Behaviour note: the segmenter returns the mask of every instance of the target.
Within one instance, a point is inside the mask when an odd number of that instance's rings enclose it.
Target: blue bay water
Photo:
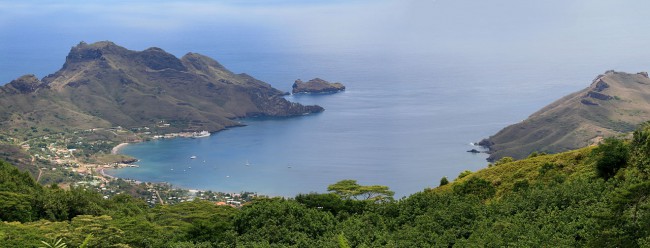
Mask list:
[[[309,58],[306,54],[278,53],[256,62],[266,64],[253,74],[286,91],[296,77],[306,79],[317,76],[346,83],[348,91],[329,95],[292,95],[286,99],[306,104],[318,104],[327,109],[323,113],[301,117],[277,119],[251,119],[243,120],[248,126],[217,133],[206,139],[174,139],[129,145],[121,152],[141,159],[140,167],[111,171],[115,176],[155,182],[165,181],[183,187],[231,192],[252,191],[270,195],[293,196],[298,193],[324,192],[328,185],[343,179],[356,179],[362,184],[388,185],[399,197],[437,186],[441,177],[455,178],[462,170],[476,170],[486,167],[485,155],[465,152],[473,148],[470,144],[490,135],[534,110],[531,106],[541,106],[553,100],[549,94],[556,83],[562,83],[563,79],[553,77],[550,83],[548,74],[525,67],[516,73],[503,73],[518,66],[511,64],[472,64],[424,54],[373,54],[348,52],[343,54],[328,55],[318,53]],[[521,88],[511,87],[522,81],[538,82]],[[275,67],[271,61],[281,61]],[[189,156],[198,156],[193,161]]]
[[[184,187],[235,192],[246,190],[272,195],[290,196],[314,191],[323,192],[328,185],[343,179],[355,179],[364,184],[387,184],[401,196],[436,186],[443,175],[453,178],[462,170],[475,170],[486,165],[485,156],[465,152],[473,148],[469,143],[504,125],[504,121],[486,122],[480,119],[487,114],[479,107],[473,95],[445,85],[461,79],[425,70],[404,73],[406,69],[417,64],[405,65],[406,61],[385,61],[381,66],[362,60],[356,55],[349,55],[357,58],[344,63],[338,68],[323,70],[323,61],[314,69],[305,68],[305,73],[345,82],[348,91],[327,95],[292,95],[286,99],[306,104],[317,104],[327,108],[324,113],[292,118],[243,120],[248,126],[222,131],[204,139],[173,139],[129,145],[121,152],[141,159],[139,168],[130,168],[112,171],[116,176],[148,181],[165,181]],[[486,88],[473,86],[471,91],[484,96]],[[292,81],[286,80],[284,84],[275,86],[286,90]],[[288,57],[284,66],[293,62]],[[300,56],[301,62],[307,59]],[[276,60],[281,56],[272,56]]]

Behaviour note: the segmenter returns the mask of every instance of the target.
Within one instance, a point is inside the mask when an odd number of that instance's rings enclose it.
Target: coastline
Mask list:
[[[110,175],[105,172],[106,168],[100,167],[99,167],[95,169],[95,171],[100,173],[102,176],[107,177],[110,179],[114,179],[112,180],[118,179],[117,177]]]
[[[196,194],[200,192],[214,192],[219,194],[232,195],[239,197],[242,193],[248,193],[257,196],[263,196],[267,197],[272,195],[260,194],[258,192],[242,190],[238,192],[236,191],[221,191],[217,189],[201,189],[175,185],[169,182],[163,181],[158,182],[148,181],[141,181],[133,179],[117,177],[109,172],[135,166],[127,166],[127,164],[119,164],[125,166],[118,166],[106,167],[97,165],[94,171],[105,181],[111,180],[116,180],[120,179],[130,181],[136,184],[149,183],[154,184],[164,184],[169,185],[172,189],[177,190],[186,191],[190,194],[196,197]],[[238,125],[234,125],[217,131],[213,131],[209,132],[209,135],[203,136],[197,136],[197,132],[184,132],[170,133],[159,135],[149,136],[149,139],[143,139],[130,142],[126,142],[120,143],[111,149],[111,154],[116,155],[120,154],[119,152],[125,147],[133,143],[148,142],[159,140],[163,140],[181,138],[199,139],[211,136],[216,133],[236,127],[243,127],[247,126],[240,121]],[[234,204],[228,204],[234,207],[241,206]],[[254,119],[257,117],[248,117]]]
[[[162,135],[156,135],[152,137],[153,140],[160,139],[185,138],[199,138],[208,137],[214,132],[209,132],[208,135],[204,136],[197,137],[197,132],[180,132],[178,133],[170,133]],[[131,143],[125,142],[124,142],[117,145],[111,149],[111,154],[115,155],[119,154],[119,151]],[[109,175],[111,177],[115,179],[117,179],[117,177]],[[142,140],[139,140],[135,142],[142,142]],[[116,169],[120,169],[121,167],[119,168],[114,168]],[[104,174],[103,170],[101,174]]]
[[[129,144],[130,143],[121,143],[116,146],[112,148],[111,153],[112,154],[118,154],[119,150],[123,148]]]

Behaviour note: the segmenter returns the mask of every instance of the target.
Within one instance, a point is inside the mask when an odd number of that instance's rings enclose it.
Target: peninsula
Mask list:
[[[545,107],[533,114],[522,122],[506,127],[494,135],[478,143],[489,150],[489,161],[494,161],[505,156],[521,159],[534,152],[556,153],[575,149],[599,143],[602,139],[619,135],[624,135],[632,131],[641,123],[650,119],[650,79],[645,71],[634,74],[622,72],[609,71],[597,76],[589,87],[564,97]]]
[[[169,123],[168,132],[188,130],[206,130],[212,132],[239,125],[233,118],[260,116],[296,116],[324,111],[320,106],[305,106],[285,100],[281,91],[246,74],[234,74],[213,59],[196,53],[188,53],[180,59],[159,48],[150,48],[143,51],[132,51],[107,41],[91,44],[81,43],[72,48],[62,69],[40,80],[33,75],[23,76],[0,88],[0,116],[4,117],[0,123],[0,130],[25,129],[29,127],[46,128],[53,130],[122,127],[128,129],[141,127],[162,122]]]

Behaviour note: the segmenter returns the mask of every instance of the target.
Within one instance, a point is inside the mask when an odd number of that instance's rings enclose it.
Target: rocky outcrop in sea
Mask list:
[[[316,94],[321,93],[334,93],[345,90],[345,86],[339,82],[333,83],[324,80],[319,78],[317,78],[304,82],[299,79],[295,81],[292,87],[292,94],[303,93],[312,93]]]

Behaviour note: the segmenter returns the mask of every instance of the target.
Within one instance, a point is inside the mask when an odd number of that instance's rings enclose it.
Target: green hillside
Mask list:
[[[556,153],[576,149],[597,143],[604,138],[611,137],[631,132],[637,125],[650,119],[650,80],[647,73],[643,72],[635,74],[621,72],[609,71],[595,78],[590,86],[580,91],[564,97],[548,105],[521,122],[507,127],[479,143],[489,149],[490,156],[488,160],[493,161],[505,156],[517,158],[523,158],[534,152]]]
[[[80,188],[63,190],[53,186],[44,187],[37,184],[25,173],[6,163],[0,163],[0,236],[3,247],[37,247],[44,241],[53,243],[60,239],[70,247],[77,247],[86,239],[91,247],[451,247],[648,247],[650,241],[650,124],[644,124],[629,141],[606,139],[602,145],[553,155],[539,155],[517,161],[503,159],[480,171],[463,173],[453,182],[397,200],[390,199],[391,193],[385,187],[359,185],[349,179],[330,186],[331,194],[300,194],[294,199],[260,198],[238,209],[201,200],[150,208],[141,200],[120,194],[104,200],[99,194]]]

